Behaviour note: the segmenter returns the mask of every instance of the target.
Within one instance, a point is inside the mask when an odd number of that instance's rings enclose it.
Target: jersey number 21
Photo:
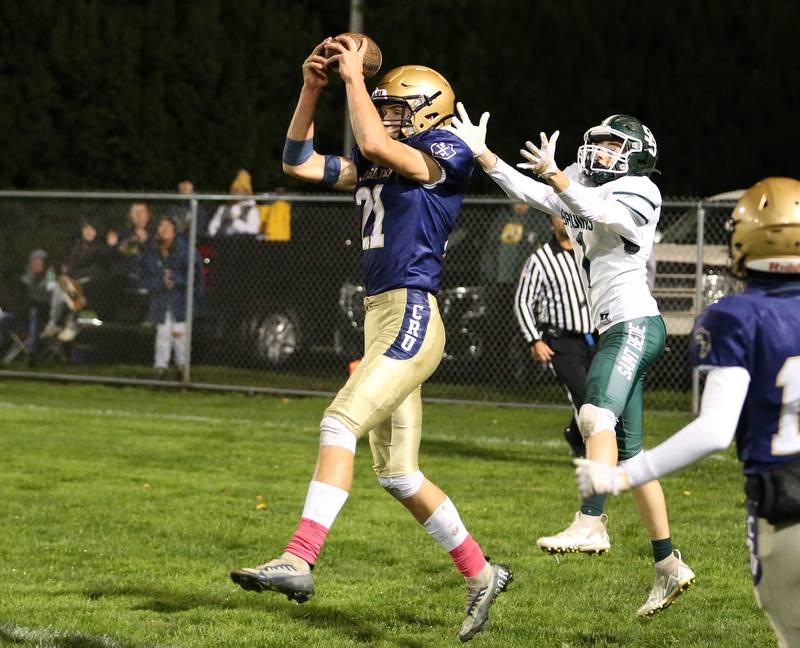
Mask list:
[[[380,194],[384,186],[383,184],[378,184],[373,187],[363,186],[359,188],[355,195],[355,200],[357,207],[363,204],[362,213],[362,250],[365,250],[384,247],[384,238],[382,229],[384,216],[384,206],[380,198]],[[373,212],[375,216],[371,234],[366,234],[367,225],[369,218]]]

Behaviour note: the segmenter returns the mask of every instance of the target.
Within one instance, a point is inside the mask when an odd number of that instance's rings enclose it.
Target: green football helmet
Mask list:
[[[599,185],[626,175],[641,176],[656,173],[657,149],[656,140],[649,128],[639,120],[629,115],[617,114],[606,118],[600,125],[590,128],[584,135],[584,144],[578,148],[578,163],[582,172]],[[604,142],[619,142],[619,149],[600,145]]]

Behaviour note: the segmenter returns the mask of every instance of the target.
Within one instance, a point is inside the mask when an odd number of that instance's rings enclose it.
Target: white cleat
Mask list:
[[[683,592],[695,582],[695,573],[682,561],[680,552],[676,550],[673,554],[655,564],[655,579],[647,600],[644,605],[639,608],[637,614],[642,617],[650,616],[666,608]]]
[[[584,515],[580,511],[575,514],[574,522],[563,531],[555,535],[542,537],[537,540],[537,545],[543,550],[553,554],[574,553],[588,553],[601,554],[607,552],[610,548],[610,541],[607,531],[607,524],[608,518],[606,514],[595,516]]]

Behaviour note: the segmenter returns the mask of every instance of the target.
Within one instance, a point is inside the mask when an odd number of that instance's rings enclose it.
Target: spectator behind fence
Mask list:
[[[212,217],[208,227],[209,236],[257,235],[260,231],[261,223],[260,214],[255,202],[252,198],[241,200],[233,201],[219,207]],[[238,173],[230,188],[230,194],[238,196],[252,196],[253,192],[250,173],[242,169]]]
[[[504,209],[496,215],[489,230],[489,236],[483,248],[480,261],[482,279],[491,284],[515,285],[520,271],[528,256],[534,251],[535,247],[547,240],[549,234],[545,219],[541,215],[535,213],[525,202],[514,202],[509,209]]]
[[[0,313],[0,346],[8,362],[24,348],[27,352],[31,363],[35,362],[38,349],[39,336],[43,323],[47,320],[50,308],[52,293],[56,285],[55,272],[47,265],[48,255],[44,250],[36,249],[31,252],[25,272],[14,284],[8,308]],[[24,346],[14,350],[13,356],[10,348],[17,344],[23,344],[20,338],[24,338]]]
[[[527,258],[544,239],[540,233],[549,236],[550,231],[545,218],[534,212],[526,203],[517,202],[504,206],[494,215],[484,238],[480,241],[473,264],[480,269],[479,283],[482,287],[481,294],[488,313],[502,322],[514,322],[513,304],[517,281],[521,269]],[[508,328],[486,339],[485,352],[490,358],[502,358],[508,353],[509,343],[517,343],[518,338]]]
[[[140,254],[149,241],[153,239],[155,234],[155,228],[148,205],[142,202],[136,202],[130,205],[128,217],[128,226],[122,229],[119,234],[119,241],[118,246],[121,253],[126,256],[134,256]]]
[[[260,228],[265,240],[273,242],[287,242],[291,240],[291,217],[292,207],[290,203],[280,197],[286,190],[282,187],[278,187],[272,192],[279,196],[273,203],[258,205],[260,217]]]
[[[186,361],[185,323],[187,316],[187,288],[189,255],[188,246],[184,238],[178,236],[174,222],[169,217],[162,217],[158,222],[156,240],[146,249],[141,258],[141,273],[142,285],[148,292],[150,296],[148,319],[157,326],[156,335],[154,365],[156,378],[163,379],[168,371],[170,361],[173,356],[176,370],[180,376]],[[196,267],[195,277],[199,278],[201,270]],[[195,282],[196,292],[200,286]],[[196,263],[201,258],[196,255]]]
[[[76,336],[78,331],[76,321],[76,314],[89,306],[101,312],[105,310],[108,300],[113,298],[114,266],[116,251],[108,246],[105,240],[98,237],[98,229],[96,224],[89,220],[84,220],[81,225],[81,234],[73,247],[67,262],[63,267],[52,296],[49,321],[41,337],[58,336],[59,341],[66,342],[72,341]]]
[[[186,202],[174,203],[168,212],[169,217],[173,220],[179,235],[189,232],[191,221],[191,201],[187,200]],[[198,201],[197,208],[197,232],[200,233],[207,231],[208,216],[207,205]],[[189,179],[183,179],[177,185],[178,193],[184,195],[190,195],[196,192],[195,186],[193,181]]]

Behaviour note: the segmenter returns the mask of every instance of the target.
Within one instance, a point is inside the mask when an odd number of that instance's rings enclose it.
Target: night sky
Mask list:
[[[576,0],[521,2],[474,0],[400,2],[364,1],[364,28],[383,48],[385,70],[404,63],[426,64],[445,74],[474,117],[490,110],[489,145],[512,163],[523,140],[561,129],[557,159],[564,166],[573,160],[584,130],[618,111],[638,116],[651,128],[658,141],[661,192],[671,196],[699,196],[744,187],[767,175],[797,176],[800,1],[760,1],[585,2]],[[0,85],[5,100],[0,108],[0,131],[6,141],[0,167],[0,187],[173,189],[178,179],[192,175],[202,190],[225,189],[237,167],[250,168],[259,192],[281,185],[300,189],[280,173],[280,152],[301,81],[299,67],[308,51],[325,36],[348,30],[348,0],[255,1],[70,2],[13,0],[0,7]],[[330,86],[318,112],[317,148],[323,152],[341,152],[344,95],[338,78]],[[473,193],[497,193],[492,183],[476,173]]]

